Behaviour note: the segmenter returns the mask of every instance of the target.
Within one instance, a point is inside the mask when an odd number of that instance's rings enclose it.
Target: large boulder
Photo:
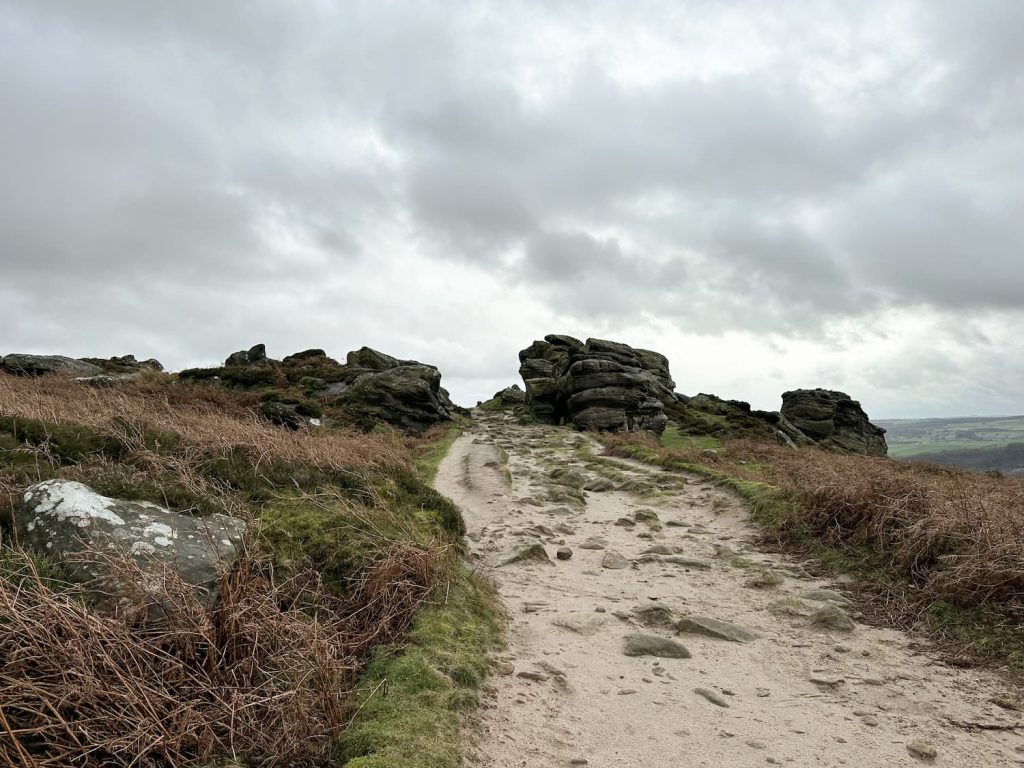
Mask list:
[[[159,597],[165,573],[173,573],[210,605],[217,598],[220,574],[231,568],[238,554],[246,523],[240,519],[218,514],[201,517],[178,513],[148,502],[127,501],[104,497],[79,482],[57,479],[37,483],[25,491],[15,511],[15,524],[19,543],[26,548],[56,558],[70,580],[85,585],[97,595],[108,595],[117,600],[126,598],[125,574],[117,563],[128,557],[147,573],[146,584]],[[137,590],[140,585],[133,581],[131,587]]]
[[[435,368],[423,363],[403,363],[383,370],[353,369],[352,381],[335,383],[323,391],[334,403],[356,418],[390,423],[412,432],[420,432],[439,422],[452,419],[453,406],[446,391],[440,385],[441,373]]]
[[[58,373],[74,374],[78,376],[91,376],[103,373],[103,369],[96,365],[81,360],[59,355],[40,355],[13,353],[1,358],[0,368],[9,373],[34,376]]]
[[[435,367],[412,360],[402,360],[366,347],[348,353],[344,364],[327,356],[323,349],[307,349],[277,360],[267,357],[264,345],[258,344],[250,349],[233,353],[222,367],[184,370],[177,375],[184,381],[213,382],[238,389],[264,392],[261,411],[271,421],[292,428],[330,423],[321,419],[321,413],[345,423],[345,415],[367,427],[375,423],[386,422],[414,432],[420,432],[439,422],[449,420],[457,409],[451,402],[448,392],[440,386],[441,374]]]
[[[844,451],[883,456],[887,455],[887,446],[884,435],[886,430],[871,423],[859,403],[843,392],[821,389],[801,389],[784,393],[781,416],[802,433],[819,445]]]
[[[618,342],[589,338],[585,343],[568,336],[550,335],[519,352],[520,372],[526,387],[526,404],[536,418],[549,423],[571,423],[578,428],[614,431],[650,431],[660,435],[668,421],[663,403],[674,400],[674,386],[665,356],[648,350],[639,350]]]
[[[224,366],[228,367],[236,367],[257,364],[267,360],[265,345],[261,343],[255,345],[248,350],[244,350],[233,353],[226,358]]]

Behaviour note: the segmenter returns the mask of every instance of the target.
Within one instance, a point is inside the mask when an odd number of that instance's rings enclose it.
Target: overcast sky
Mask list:
[[[680,392],[707,391],[777,410],[784,389],[821,386],[849,391],[875,417],[1024,413],[1024,3],[1019,0],[821,1],[750,0],[418,2],[0,0],[0,351],[156,357],[173,369],[217,362],[234,350],[264,341],[275,358],[316,345],[337,357],[364,344],[438,365],[456,401],[469,404],[518,379],[517,351],[550,332],[611,338],[666,353]]]

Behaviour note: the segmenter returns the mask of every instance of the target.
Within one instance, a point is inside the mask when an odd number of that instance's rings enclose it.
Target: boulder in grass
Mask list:
[[[17,374],[35,376],[59,373],[75,374],[79,376],[93,376],[103,373],[103,369],[98,366],[85,361],[59,355],[40,355],[13,353],[2,357],[2,367],[5,372]]]
[[[219,514],[200,517],[175,512],[149,502],[118,500],[101,495],[80,482],[56,479],[34,484],[24,492],[15,512],[15,525],[19,543],[27,549],[56,558],[61,564],[69,580],[86,585],[94,594],[119,601],[125,600],[123,574],[115,567],[119,559],[130,558],[157,581],[148,582],[159,594],[161,573],[173,573],[207,603],[212,604],[217,598],[220,575],[235,563],[247,525],[244,520]]]
[[[782,395],[781,415],[805,435],[821,446],[847,452],[883,456],[888,455],[884,429],[872,424],[859,403],[843,392],[821,389],[802,389],[787,392]]]

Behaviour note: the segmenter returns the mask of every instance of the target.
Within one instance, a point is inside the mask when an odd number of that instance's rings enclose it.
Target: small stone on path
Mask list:
[[[553,625],[563,628],[584,636],[592,636],[597,634],[605,622],[605,618],[599,615],[589,614],[571,614],[560,616],[552,620]]]
[[[612,551],[607,551],[603,557],[601,562],[602,568],[616,570],[628,568],[630,563],[622,554]]]
[[[697,688],[693,691],[713,704],[723,708],[729,708],[730,705],[726,702],[724,698],[710,689],[706,688]]]
[[[580,549],[593,550],[601,550],[607,548],[607,540],[600,537],[589,537],[582,542],[579,546]]]
[[[551,564],[550,560],[543,545],[536,543],[518,549],[501,562],[499,566],[505,566],[520,563],[540,562]]]
[[[570,547],[559,547],[556,551],[556,555],[557,559],[562,560],[568,560],[572,558],[573,553]]]
[[[690,652],[681,644],[671,639],[645,634],[634,634],[626,637],[623,654],[627,656],[653,656],[663,658],[691,658]]]
[[[809,619],[811,624],[820,628],[829,629],[846,632],[852,632],[856,625],[852,618],[841,608],[833,604],[827,604],[810,615]]]
[[[911,754],[920,759],[928,761],[934,760],[937,756],[937,752],[936,748],[927,742],[920,741],[916,741],[907,745],[907,749]]]
[[[530,671],[522,671],[517,674],[516,677],[535,682],[543,682],[548,680],[549,676],[543,673]]]

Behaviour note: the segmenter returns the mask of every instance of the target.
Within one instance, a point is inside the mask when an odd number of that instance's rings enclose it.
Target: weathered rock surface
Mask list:
[[[380,370],[366,370],[355,375],[347,388],[334,396],[336,401],[354,416],[391,423],[412,431],[421,431],[434,424],[451,418],[453,407],[446,391],[440,386],[441,374],[435,367],[420,363],[410,364],[403,363],[392,368]]]
[[[520,372],[526,387],[526,404],[537,419],[551,424],[571,423],[578,428],[615,431],[650,431],[660,434],[668,421],[662,401],[674,399],[674,383],[670,376],[667,358],[657,352],[635,349],[622,343],[590,338],[585,343],[569,336],[549,335],[520,352]]]
[[[504,407],[513,407],[525,404],[526,400],[526,394],[516,383],[494,394],[491,402],[496,402]]]
[[[229,356],[221,368],[183,370],[178,376],[186,380],[211,381],[248,390],[274,390],[279,387],[301,387],[306,397],[324,407],[337,407],[359,422],[371,427],[374,422],[386,422],[414,432],[421,432],[436,423],[450,419],[455,409],[445,389],[441,387],[441,374],[435,367],[415,361],[398,359],[367,347],[348,353],[344,364],[332,359],[321,349],[307,349],[288,356],[279,361],[267,357],[264,344],[258,344],[248,350],[236,352]],[[263,408],[266,416],[277,423],[295,427],[301,420],[318,419],[317,408],[306,403],[305,410],[292,408],[297,402],[279,398]]]
[[[14,515],[20,545],[57,558],[72,581],[86,585],[97,594],[107,594],[117,599],[126,599],[124,577],[115,566],[119,558],[132,558],[147,574],[146,585],[132,584],[135,589],[149,585],[159,589],[163,572],[173,573],[210,603],[216,598],[220,574],[234,564],[246,525],[243,520],[218,514],[200,517],[181,514],[148,502],[117,500],[100,495],[81,483],[65,480],[48,480],[29,487],[24,493]]]
[[[538,543],[534,543],[520,548],[510,553],[501,561],[500,566],[504,566],[522,563],[537,563],[552,564],[543,545]]]
[[[34,376],[61,373],[75,374],[79,376],[92,376],[104,373],[103,369],[97,365],[81,360],[59,355],[40,355],[13,353],[0,358],[0,368],[9,373]]]
[[[743,627],[729,622],[702,616],[687,616],[677,621],[674,626],[677,633],[682,634],[697,634],[733,642],[747,643],[758,638],[759,634]]]
[[[820,445],[845,451],[884,456],[887,452],[884,429],[871,423],[859,403],[842,392],[820,389],[801,389],[784,393],[781,415],[808,437]]]
[[[82,358],[83,361],[101,367],[107,374],[136,374],[144,370],[163,371],[163,366],[157,359],[150,359],[138,361],[134,355],[129,354],[121,356],[115,356],[108,358]]]
[[[664,658],[691,658],[691,653],[681,644],[671,639],[649,634],[634,634],[626,637],[623,653],[627,656],[652,656]]]

